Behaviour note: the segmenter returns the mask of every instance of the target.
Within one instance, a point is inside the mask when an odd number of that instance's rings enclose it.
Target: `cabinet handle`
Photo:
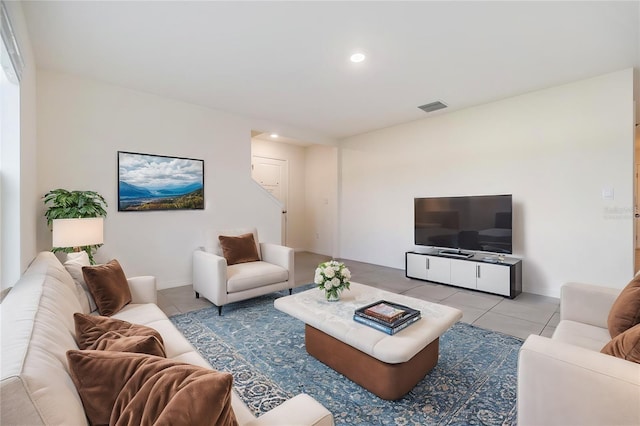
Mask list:
[[[426,269],[430,269],[430,259],[428,258],[426,258]]]
[[[476,265],[477,274],[477,278],[480,278],[480,265]]]

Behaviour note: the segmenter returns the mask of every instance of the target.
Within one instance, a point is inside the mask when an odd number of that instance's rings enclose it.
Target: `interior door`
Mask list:
[[[288,169],[286,160],[269,158],[257,156],[252,156],[252,178],[257,182],[268,192],[282,204],[282,244],[286,245],[287,239],[287,215],[288,193]]]

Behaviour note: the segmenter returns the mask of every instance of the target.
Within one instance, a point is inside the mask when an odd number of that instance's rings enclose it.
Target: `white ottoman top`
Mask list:
[[[352,282],[350,288],[342,293],[340,301],[334,302],[327,301],[323,292],[316,288],[277,299],[274,303],[275,308],[292,316],[317,329],[381,361],[392,364],[406,362],[426,346],[440,336],[462,317],[462,312],[457,309],[386,291],[365,285]],[[386,300],[420,310],[423,318],[392,336],[354,321],[353,316],[355,310],[378,300]]]

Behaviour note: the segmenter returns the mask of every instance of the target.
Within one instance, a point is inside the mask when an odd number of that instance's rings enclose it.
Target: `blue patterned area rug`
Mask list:
[[[218,370],[231,372],[234,377],[234,387],[241,397],[258,416],[301,392],[308,393],[334,414],[336,425],[516,425],[517,355],[523,340],[463,323],[457,323],[440,338],[440,357],[437,365],[408,395],[397,401],[382,400],[307,354],[304,345],[304,323],[273,308],[273,300],[289,293],[284,291],[225,306],[220,317],[215,307],[170,317],[172,321],[205,358]]]

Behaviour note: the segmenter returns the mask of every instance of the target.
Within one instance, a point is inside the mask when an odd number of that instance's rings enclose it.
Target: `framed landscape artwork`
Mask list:
[[[118,151],[118,211],[185,210],[204,209],[204,160]]]

